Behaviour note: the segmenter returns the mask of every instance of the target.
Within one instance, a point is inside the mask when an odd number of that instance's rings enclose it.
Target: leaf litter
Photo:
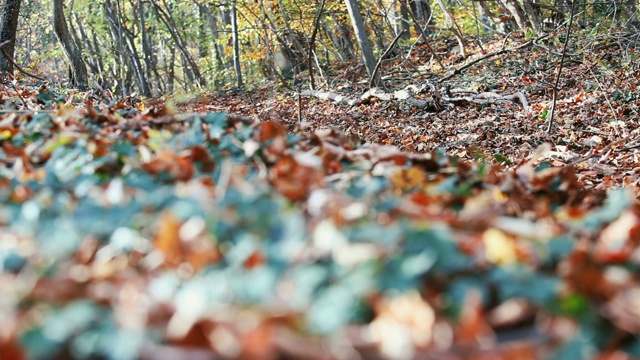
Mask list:
[[[558,129],[549,135],[543,131],[549,95],[540,80],[549,74],[533,66],[548,61],[546,53],[526,52],[530,69],[521,69],[515,59],[497,58],[468,73],[451,81],[527,92],[531,110],[504,104],[464,105],[429,114],[401,103],[376,101],[353,108],[302,97],[303,123],[297,117],[298,97],[259,90],[236,96],[219,93],[172,106],[157,99],[126,98],[106,101],[79,93],[62,96],[41,85],[19,83],[20,97],[5,88],[5,113],[0,121],[0,263],[3,290],[0,343],[2,359],[65,359],[69,358],[164,359],[387,358],[391,359],[574,358],[622,359],[640,357],[637,275],[640,210],[636,201],[637,165],[636,129],[638,98],[632,83],[638,69],[613,64],[604,49],[599,63],[588,59],[572,68],[572,82],[563,88]]]

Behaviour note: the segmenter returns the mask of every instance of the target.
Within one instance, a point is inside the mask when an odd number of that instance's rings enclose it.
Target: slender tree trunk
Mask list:
[[[21,0],[6,0],[3,11],[2,23],[0,29],[0,44],[9,41],[9,43],[3,47],[7,54],[13,59],[15,52],[15,45],[19,11],[20,10]],[[13,64],[5,58],[4,54],[0,54],[0,72],[12,74],[13,72]]]
[[[170,47],[170,56],[168,60],[169,61],[164,64],[166,65],[166,69],[165,71],[167,75],[167,89],[168,93],[174,93],[175,81],[175,47]]]
[[[520,31],[524,34],[527,28],[527,24],[526,19],[523,13],[522,9],[516,0],[499,0],[500,2],[508,11],[513,17]]]
[[[326,20],[322,20],[324,30],[336,49],[340,58],[343,62],[348,59],[351,59],[352,54],[348,53],[341,44],[340,38],[337,35],[331,28],[329,24]]]
[[[404,39],[410,39],[411,35],[409,21],[409,17],[407,13],[406,8],[401,2],[406,0],[395,0],[394,3],[394,11],[395,15],[398,19],[397,20],[397,24],[399,25],[396,30],[396,34],[397,34],[404,30],[402,37]]]
[[[213,58],[213,66],[215,74],[214,78],[217,86],[225,83],[224,78],[227,71],[225,64],[226,63],[223,45],[219,43],[219,29],[218,18],[212,12],[209,6],[202,5],[205,13],[208,24],[211,31],[213,52],[212,56]],[[221,71],[223,74],[219,74]]]
[[[374,57],[370,41],[365,28],[363,19],[358,7],[357,0],[345,0],[345,3],[352,22],[352,24],[356,38],[360,46],[364,63],[370,77],[374,76],[374,71],[376,63]],[[373,83],[377,86],[381,85],[380,79],[373,79]]]
[[[233,42],[233,59],[234,67],[236,75],[236,83],[239,88],[243,87],[243,83],[242,72],[240,62],[240,52],[239,43],[237,22],[236,5],[236,1],[234,0],[231,5],[231,19]]]
[[[206,80],[201,74],[199,68],[190,53],[183,39],[179,33],[176,25],[171,14],[154,0],[150,0],[150,2],[154,7],[154,9],[159,18],[165,25],[178,49],[179,50],[189,66],[191,71],[193,72],[197,81],[198,87],[206,86]]]
[[[142,49],[144,57],[145,69],[145,76],[149,82],[152,82],[152,68],[156,66],[153,62],[152,55],[152,48],[150,42],[149,34],[147,30],[146,21],[146,13],[143,0],[138,0],[140,34],[142,42]],[[149,85],[149,95],[152,92],[151,87],[153,85]]]
[[[121,25],[117,20],[114,14],[113,4],[109,1],[103,3],[103,12],[106,17],[116,51],[116,57],[117,61],[114,65],[114,71],[116,80],[119,85],[118,93],[123,94],[127,94],[132,85],[127,80],[128,64],[127,57],[127,51],[125,47],[124,32],[125,32]]]
[[[451,29],[457,39],[461,55],[464,57],[466,57],[465,41],[462,32],[450,11],[441,0],[435,0],[441,8],[447,18],[451,24]]]
[[[80,50],[69,33],[64,13],[63,0],[53,0],[53,24],[54,32],[58,40],[69,63],[71,72],[71,83],[79,89],[83,90],[88,89],[88,76],[86,67]]]
[[[135,81],[140,92],[145,96],[151,96],[151,91],[140,60],[140,56],[135,45],[135,34],[130,29],[126,27],[126,19],[123,15],[121,10],[122,8],[118,1],[115,8],[106,14],[115,28],[120,29],[120,33],[124,35],[124,44],[127,48],[126,52],[128,56],[127,67],[135,73]],[[110,5],[110,0],[105,3]]]
[[[543,33],[542,23],[539,18],[537,9],[535,8],[534,3],[530,0],[523,0],[523,8],[531,26],[531,27],[538,36]]]
[[[90,53],[91,55],[87,61],[86,64],[94,74],[100,74],[100,67],[98,63],[100,56],[96,49],[93,48],[91,40],[88,36],[85,30],[85,26],[77,15],[78,14],[73,14],[73,21],[70,21],[70,23],[76,22],[75,23],[78,30],[79,36],[78,43],[81,49],[84,49]]]
[[[351,39],[349,31],[347,26],[342,22],[333,14],[331,14],[331,17],[334,22],[342,40],[340,45],[342,49],[346,52],[350,54],[349,59],[352,59],[356,57],[356,53],[354,45]]]
[[[227,26],[231,27],[231,10],[227,9],[225,4],[220,4],[219,8],[221,16],[221,19],[223,26],[221,27],[226,28]],[[229,59],[224,56],[224,66],[230,83],[234,83],[233,72],[233,58]],[[228,41],[226,45],[229,45]]]
[[[291,42],[284,45],[289,49],[293,48],[296,51],[289,51],[292,56],[290,60],[293,60],[295,68],[301,63],[305,61],[303,57],[306,50],[300,41],[298,34],[292,28],[289,21],[290,16],[288,12],[285,11],[286,7],[282,2],[282,0],[278,0],[279,7],[282,19],[285,25],[286,30],[286,34],[285,38]]]
[[[312,59],[316,58],[315,51],[315,42],[317,34],[320,24],[321,18],[323,15],[324,8],[325,6],[326,0],[322,0],[315,19],[314,22],[314,26],[309,44],[308,63],[308,68],[310,80],[310,85],[311,89],[315,89],[315,82],[313,74],[313,66]],[[320,68],[319,71],[323,71]]]

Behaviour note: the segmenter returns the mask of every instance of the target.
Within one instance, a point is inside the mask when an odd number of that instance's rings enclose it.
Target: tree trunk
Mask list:
[[[167,76],[167,92],[170,94],[174,92],[175,82],[175,52],[176,48],[172,46],[170,49],[170,57],[167,62],[165,58],[165,72]]]
[[[134,72],[136,85],[143,96],[151,96],[151,91],[137,50],[135,44],[135,40],[133,32],[128,28],[126,26],[126,20],[122,14],[120,3],[116,2],[115,7],[112,5],[110,0],[105,1],[105,13],[112,27],[120,35],[118,36],[124,35],[124,39],[122,41],[123,50],[127,56],[127,67]]]
[[[160,6],[156,0],[150,0],[158,17],[165,25],[175,44],[189,66],[197,81],[197,86],[200,87],[206,86],[206,80],[202,75],[196,63],[190,53],[182,37],[179,33],[170,11]]]
[[[7,54],[13,59],[15,52],[15,45],[19,11],[20,10],[21,0],[6,0],[3,11],[2,23],[0,30],[0,44],[9,41],[9,43],[3,47]],[[12,74],[13,72],[13,64],[5,58],[4,53],[0,57],[0,72]]]
[[[374,75],[374,71],[376,63],[374,57],[370,41],[365,28],[363,19],[358,7],[357,0],[344,0],[351,19],[356,38],[360,46],[364,63],[370,78]],[[377,87],[381,85],[379,77],[375,76],[378,78],[372,80]]]
[[[202,5],[208,25],[211,31],[211,35],[213,51],[212,58],[213,56],[214,81],[215,85],[224,85],[224,79],[227,73],[224,49],[223,45],[219,41],[219,27],[217,17],[211,11],[210,7],[207,5]],[[224,74],[220,74],[221,71]]]
[[[342,22],[333,14],[330,14],[333,21],[334,22],[342,40],[340,47],[350,54],[349,59],[352,59],[356,57],[356,52],[348,30],[348,27]]]
[[[70,65],[71,75],[71,83],[80,90],[84,90],[88,89],[88,76],[86,67],[80,50],[69,33],[64,13],[63,0],[53,0],[53,24],[54,32]]]
[[[101,67],[99,66],[98,62],[100,59],[100,55],[96,48],[95,50],[92,45],[91,40],[88,36],[85,30],[85,25],[77,15],[78,14],[73,14],[73,20],[69,20],[72,25],[74,21],[80,37],[77,41],[79,47],[90,53],[89,59],[87,60],[86,64],[89,68],[94,74],[99,75]],[[69,25],[73,28],[75,26]]]
[[[148,81],[152,83],[152,68],[156,68],[156,64],[153,63],[152,54],[152,48],[150,44],[149,37],[146,24],[146,17],[144,3],[142,0],[138,0],[140,34],[142,42],[142,51],[144,56],[145,70],[145,76]],[[149,93],[152,94],[151,85],[148,85],[149,89]]]
[[[523,34],[526,32],[527,26],[526,19],[520,6],[516,0],[499,0],[500,2],[507,10],[513,17],[519,29]]]
[[[394,3],[394,10],[395,14],[398,19],[397,22],[399,26],[396,29],[396,34],[403,32],[402,39],[410,39],[411,35],[409,18],[408,14],[406,10],[406,6],[403,6],[402,1],[406,0],[396,0]]]
[[[237,2],[233,1],[231,7],[231,23],[232,27],[233,47],[233,59],[234,67],[236,75],[236,82],[238,87],[241,88],[243,84],[242,74],[240,62],[240,55],[237,21],[236,7],[236,3]]]
[[[458,42],[460,53],[463,57],[466,57],[465,40],[460,29],[455,20],[455,19],[449,10],[441,0],[436,0],[436,1],[451,24],[451,30],[454,34]]]
[[[539,37],[543,32],[542,22],[540,20],[537,9],[535,8],[534,3],[530,0],[523,0],[523,5],[524,11],[529,21],[530,26]]]
[[[339,56],[342,62],[349,59],[352,59],[352,54],[347,51],[342,44],[340,38],[334,31],[326,20],[322,21],[325,33],[327,34],[334,46],[337,50]]]

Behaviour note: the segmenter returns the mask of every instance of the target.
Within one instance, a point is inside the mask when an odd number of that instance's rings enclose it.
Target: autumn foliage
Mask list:
[[[555,136],[541,133],[543,95],[530,95],[531,111],[509,104],[461,105],[431,116],[397,103],[374,102],[351,108],[312,99],[258,91],[235,96],[223,92],[180,104],[134,96],[111,100],[17,81],[2,94],[7,110],[0,120],[0,260],[3,296],[0,300],[0,359],[9,359],[483,359],[632,359],[640,356],[639,258],[640,208],[635,198],[637,153],[632,130],[617,144],[612,129],[606,142],[593,137],[594,116],[611,108],[591,103],[602,93],[584,94],[569,87],[561,116],[573,115],[574,125],[557,131],[564,145],[550,145]],[[618,116],[631,126],[636,123],[638,98],[629,98]],[[297,105],[305,107],[302,122],[296,116]]]

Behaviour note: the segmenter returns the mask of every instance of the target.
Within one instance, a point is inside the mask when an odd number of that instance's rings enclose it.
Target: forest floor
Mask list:
[[[409,58],[386,61],[381,69],[386,88],[397,89],[428,82],[445,88],[503,94],[524,93],[528,107],[503,101],[479,105],[466,100],[433,113],[401,101],[372,100],[350,107],[276,88],[272,82],[253,90],[220,92],[177,103],[177,98],[145,99],[135,96],[113,99],[19,80],[3,82],[0,129],[0,278],[4,287],[0,307],[0,353],[3,360],[44,359],[268,359],[625,359],[640,358],[640,249],[640,205],[637,201],[640,147],[637,38],[594,31],[578,35],[569,53],[560,78],[556,118],[550,133],[546,131],[561,41],[531,46],[486,59],[441,82],[452,70],[503,47],[503,41],[486,42],[465,60],[441,43],[432,44],[446,68],[430,73],[424,66],[430,56],[424,45],[415,47]],[[326,71],[327,90],[357,98],[368,89],[363,68],[353,63]],[[529,40],[509,38],[506,48],[523,45]]]
[[[227,111],[231,114],[282,122],[292,131],[296,129],[311,132],[318,129],[334,129],[358,142],[393,145],[404,151],[423,153],[444,149],[447,154],[463,158],[515,164],[532,158],[540,145],[547,143],[552,146],[541,156],[557,167],[577,161],[578,177],[588,186],[637,185],[638,153],[640,146],[640,91],[638,87],[640,72],[635,45],[638,39],[622,37],[614,41],[610,38],[583,34],[584,38],[570,48],[560,75],[555,116],[552,131],[546,132],[552,104],[552,95],[560,61],[561,43],[532,46],[484,59],[443,83],[438,81],[456,68],[490,52],[523,44],[526,40],[513,38],[507,43],[499,39],[481,45],[474,44],[467,49],[471,55],[465,60],[449,45],[438,43],[432,45],[446,69],[436,73],[430,72],[423,64],[433,57],[425,44],[414,47],[410,57],[396,58],[384,62],[381,70],[386,88],[391,91],[424,82],[429,82],[444,87],[503,94],[525,93],[529,109],[514,103],[465,104],[446,108],[439,112],[428,112],[404,102],[377,100],[364,105],[350,106],[304,96],[299,104],[295,90],[274,92],[274,83],[268,82],[261,88],[241,93],[227,92],[205,96],[196,101],[178,105],[180,111]],[[331,70],[324,83],[325,90],[356,97],[368,90],[365,67],[352,63]],[[301,106],[302,122],[299,126],[298,110]],[[316,74],[317,81],[323,78]]]

